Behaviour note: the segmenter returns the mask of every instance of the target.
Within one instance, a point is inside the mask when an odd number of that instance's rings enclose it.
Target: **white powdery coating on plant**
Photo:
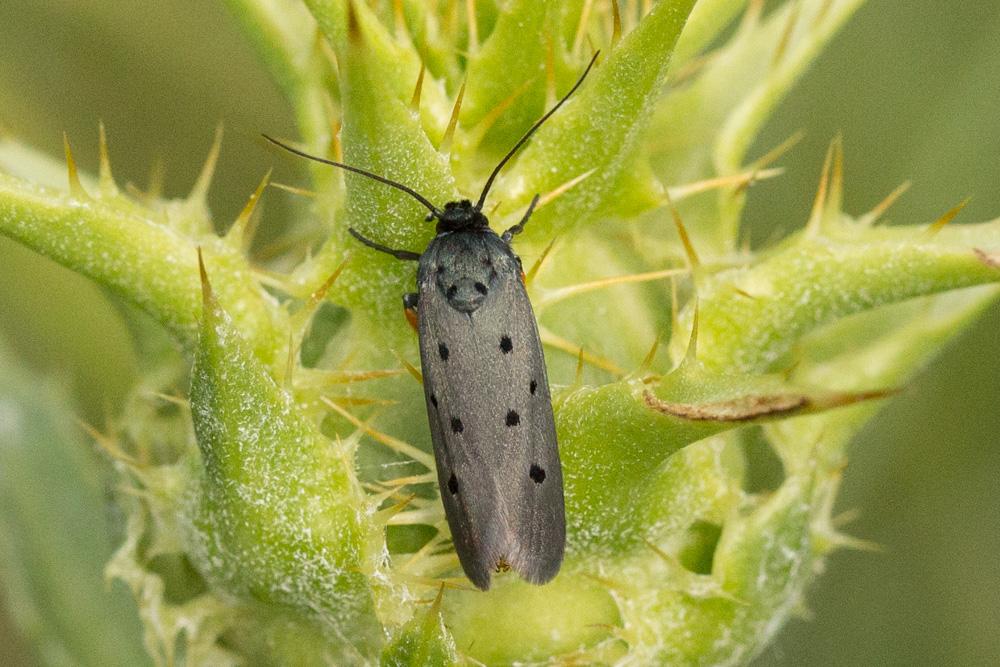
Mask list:
[[[621,617],[607,619],[607,638],[577,654],[581,663],[743,662],[774,633],[797,603],[817,561],[816,533],[829,541],[828,513],[844,443],[825,435],[818,455],[811,434],[860,428],[856,411],[801,419],[786,428],[779,453],[789,475],[774,494],[754,496],[741,489],[743,452],[736,436],[713,437],[643,406],[641,389],[657,386],[655,378],[625,380],[621,392],[583,387],[564,398],[558,417],[565,454],[571,549],[546,602],[527,609],[517,600],[494,610],[538,631],[542,643],[572,642],[571,630],[546,627],[548,609],[559,607],[559,582],[602,580]],[[214,354],[196,368],[193,411],[203,449],[173,469],[188,484],[181,509],[153,493],[146,499],[156,525],[147,533],[130,526],[130,575],[143,596],[147,624],[159,613],[202,640],[229,622],[240,629],[281,626],[249,611],[256,599],[281,608],[298,622],[321,624],[341,663],[360,661],[422,609],[420,596],[397,582],[373,505],[356,486],[351,455],[326,440],[307,418],[319,410],[295,405],[241,348],[230,322],[221,316],[210,330]],[[566,252],[562,241],[548,266],[564,277],[618,257],[622,271],[663,269],[683,256],[661,204],[661,187],[738,173],[760,123],[860,0],[804,0],[744,22],[733,39],[664,94],[649,120],[657,90],[625,90],[642,69],[640,61],[624,63],[591,110],[581,95],[566,105],[562,119],[585,118],[568,132],[559,117],[511,165],[489,202],[527,198],[536,182],[558,184],[596,164],[603,167],[539,215],[541,228],[578,228],[585,242],[605,253]],[[763,257],[739,257],[748,268],[707,273],[696,291],[701,303],[699,356],[725,374],[741,368],[760,374],[798,344],[808,329],[858,311],[965,284],[955,276],[983,276],[972,260],[956,273],[962,254],[998,235],[984,227],[965,233],[959,253],[944,229],[931,244],[873,229],[853,229],[836,221],[823,230],[855,235],[807,237]],[[0,176],[0,230],[126,294],[181,337],[194,337],[200,312],[193,247],[204,242],[206,263],[221,301],[261,359],[277,367],[287,332],[284,309],[257,286],[243,257],[217,249],[203,204],[58,197]],[[461,122],[450,155],[434,146],[403,100],[377,100],[377,108],[352,108],[342,95],[349,124],[378,118],[347,147],[348,156],[370,154],[419,191],[451,183],[451,165],[476,164],[475,145],[463,146]],[[666,328],[668,289],[635,293],[626,312],[617,288],[553,310],[553,332],[632,371],[654,334]],[[412,278],[412,266],[395,265],[369,250],[339,244],[336,233],[313,262],[304,263],[290,282],[300,288],[320,284],[351,249],[358,260],[342,277],[331,300],[353,308],[356,325],[342,358],[385,341],[377,327],[398,317],[401,276]],[[340,228],[364,222],[375,240],[423,238],[431,233],[407,198],[369,184],[350,188],[347,221],[320,196],[316,211]],[[731,263],[743,195],[722,191],[682,203],[693,242],[708,267]],[[177,546],[180,519],[186,548],[212,589],[181,610],[162,603],[164,584],[143,559]],[[901,380],[957,327],[956,320],[925,338],[914,336],[879,365],[867,365],[866,381]],[[720,527],[709,573],[693,572],[679,562],[697,521]],[[427,78],[441,129],[449,113],[442,91],[462,77],[458,71]],[[575,376],[563,350],[550,350],[550,377],[568,384]],[[372,636],[353,632],[371,613],[372,588],[386,589]],[[674,337],[674,358],[683,358],[693,309],[690,304]],[[621,42],[605,48],[601,67],[625,51],[637,32],[627,30]],[[267,25],[284,25],[276,4],[245,3],[261,11]],[[600,206],[611,203],[616,217],[580,230]],[[306,60],[317,50],[308,30],[292,51]],[[854,367],[835,359],[825,371],[829,377],[850,377]],[[430,34],[446,54],[458,51],[451,34]],[[644,145],[637,119],[653,123],[650,146]],[[418,53],[402,40],[390,44],[416,63]],[[490,637],[491,619],[473,628],[472,639]],[[653,154],[650,162],[627,159],[636,146]],[[405,130],[381,105],[404,111]],[[155,488],[155,474],[141,475],[147,491]],[[669,51],[655,44],[662,69]],[[325,99],[332,91],[314,88],[315,99]],[[140,554],[144,534],[155,544]],[[508,62],[520,52],[499,48]],[[553,357],[570,371],[553,372]],[[614,379],[594,372],[595,383]],[[653,362],[650,373],[668,371]]]
[[[374,567],[363,550],[371,524],[366,498],[357,489],[344,452],[321,435],[312,423],[300,416],[290,397],[275,385],[232,328],[231,320],[211,301],[192,381],[192,412],[205,469],[199,481],[190,488],[185,505],[184,522],[192,560],[215,587],[238,597],[263,599],[298,609],[330,631],[345,651],[363,652],[378,638],[370,591],[364,575]]]

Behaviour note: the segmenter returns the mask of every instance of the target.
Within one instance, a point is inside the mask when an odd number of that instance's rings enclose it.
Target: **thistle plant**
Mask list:
[[[797,0],[765,12],[758,0],[371,2],[348,0],[226,0],[291,104],[302,149],[382,174],[440,203],[476,194],[493,165],[540,115],[573,84],[595,49],[602,53],[586,84],[525,146],[494,186],[487,207],[496,230],[513,225],[536,192],[542,199],[517,244],[545,346],[566,486],[567,553],[560,575],[541,588],[499,573],[490,592],[475,591],[462,576],[437,494],[415,337],[400,311],[400,296],[413,285],[415,268],[364,248],[347,234],[349,226],[391,247],[422,250],[433,234],[420,205],[395,189],[318,165],[302,163],[303,181],[290,187],[304,202],[279,246],[255,246],[256,203],[279,187],[266,175],[235,222],[213,220],[205,204],[221,134],[191,195],[180,201],[118,187],[101,130],[100,174],[79,174],[67,140],[68,187],[59,190],[30,182],[45,159],[9,138],[0,145],[0,233],[98,282],[125,312],[143,362],[143,377],[106,427],[88,429],[113,477],[114,524],[78,557],[93,566],[107,538],[116,542],[104,574],[127,584],[137,604],[144,649],[156,664],[743,664],[758,653],[800,605],[804,591],[832,549],[860,544],[836,529],[831,513],[850,441],[898,389],[996,296],[1000,272],[1000,222],[949,225],[960,205],[927,223],[878,225],[900,191],[861,215],[842,210],[844,169],[840,139],[831,142],[812,207],[784,226],[795,231],[769,247],[749,248],[741,225],[748,189],[781,173],[780,161],[797,137],[752,155],[755,139],[777,105],[863,0]],[[71,633],[57,585],[31,574],[31,560],[48,557],[23,518],[58,522],[57,513],[33,515],[32,490],[14,481],[52,477],[51,466],[21,450],[0,472],[0,521],[8,562],[7,585],[30,612],[21,621],[55,661],[129,663],[137,652]],[[35,408],[5,422],[12,441],[48,442],[53,461],[77,461],[83,448],[71,428],[45,420],[54,393],[39,387]],[[101,508],[84,460],[64,472],[66,507]],[[121,605],[91,614],[109,633],[121,632]],[[766,457],[781,477],[766,489],[749,482]],[[83,600],[99,595],[91,581],[67,584]],[[0,406],[27,404],[16,386]]]

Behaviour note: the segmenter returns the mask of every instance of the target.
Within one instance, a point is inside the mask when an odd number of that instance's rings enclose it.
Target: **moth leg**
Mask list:
[[[402,299],[404,308],[404,313],[408,322],[415,331],[418,331],[418,300],[419,296],[416,292],[404,294]]]
[[[509,244],[514,236],[522,232],[525,225],[528,221],[533,212],[534,209],[540,198],[540,197],[537,193],[533,198],[520,222],[506,230],[501,237],[503,241]]]
[[[393,249],[366,238],[351,227],[348,230],[352,236],[365,245],[373,249],[390,255],[400,260],[409,261],[419,261],[420,257],[420,253],[415,253],[411,251],[398,249]]]

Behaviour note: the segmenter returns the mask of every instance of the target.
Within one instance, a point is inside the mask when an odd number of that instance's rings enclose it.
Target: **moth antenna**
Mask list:
[[[432,216],[439,218],[442,213],[426,198],[407,186],[387,178],[362,169],[307,153],[282,142],[266,134],[262,134],[263,138],[288,152],[313,161],[333,166],[362,175],[395,188],[408,194],[418,201],[430,211]]]
[[[598,58],[600,51],[596,51],[583,73],[571,89],[553,107],[531,126],[527,132],[522,136],[508,153],[499,162],[489,177],[475,207],[475,211],[481,211],[489,191],[496,177],[507,162],[511,159],[542,124],[557,111],[582,84]]]

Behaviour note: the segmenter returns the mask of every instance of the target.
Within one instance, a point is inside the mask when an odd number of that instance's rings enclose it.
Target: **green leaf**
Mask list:
[[[456,664],[457,658],[454,641],[444,622],[441,612],[442,588],[430,608],[423,614],[417,614],[395,637],[392,643],[383,650],[380,663],[386,667],[435,667]]]
[[[493,30],[479,51],[471,56],[466,70],[467,86],[460,118],[464,137],[457,140],[463,160],[474,157],[465,153],[485,152],[499,159],[531,124],[544,113],[546,78],[546,50],[552,46],[545,43],[553,31],[546,30],[546,19],[554,13],[553,5],[529,0],[515,0],[504,7]],[[475,127],[491,112],[506,102],[510,104],[483,137],[483,129]],[[522,48],[510,49],[512,41],[519,43]],[[478,155],[477,164],[485,163],[484,155]]]
[[[587,648],[596,649],[607,642],[619,620],[618,609],[613,598],[603,586],[585,576],[561,576],[546,586],[534,586],[509,575],[503,578],[497,577],[490,591],[449,591],[444,603],[446,625],[455,637],[456,646],[465,654],[486,664],[509,664],[522,661],[533,662],[543,661],[552,655],[580,652],[582,661],[587,663]]]
[[[425,133],[418,115],[409,108],[400,76],[386,72],[407,70],[415,83],[419,68],[414,51],[396,44],[362,5],[343,18],[337,18],[327,4],[315,2],[309,4],[318,17],[321,27],[338,50],[342,104],[344,109],[343,141],[345,162],[409,186],[438,206],[456,197],[446,157],[437,152]],[[349,264],[334,286],[333,294],[369,319],[375,331],[400,334],[404,321],[400,314],[400,284],[413,284],[414,266],[362,246],[347,234],[348,226],[384,245],[421,252],[435,231],[432,224],[423,221],[428,209],[403,192],[359,175],[346,174],[346,220],[336,224],[331,237],[315,259],[296,272],[297,283],[318,285],[349,255],[360,255],[364,260]],[[341,21],[350,22],[350,30]]]
[[[151,209],[114,192],[91,195],[82,190],[72,194],[35,186],[0,172],[0,232],[68,268],[89,277],[145,311],[189,349],[197,340],[199,305],[196,252],[199,242],[205,245],[205,253],[226,268],[217,282],[220,299],[238,314],[239,327],[264,362],[274,361],[276,350],[287,334],[287,325],[269,297],[256,282],[245,258],[213,235],[202,239],[193,239],[173,227],[184,223],[179,214],[194,212],[183,204]]]
[[[743,665],[768,642],[780,626],[774,619],[785,619],[797,601],[797,593],[813,575],[814,554],[809,526],[825,487],[810,476],[789,479],[752,514],[743,519],[727,522],[713,556],[712,579],[721,589],[717,594],[703,597],[682,596],[660,589],[658,602],[667,604],[667,617],[662,629],[665,646],[657,653],[657,662],[682,663],[702,660],[710,664],[730,663]],[[681,621],[688,630],[685,635],[676,636],[670,631]]]
[[[704,519],[690,498],[706,494],[713,498],[723,498],[738,481],[740,469],[733,458],[703,461],[682,456],[682,447],[751,422],[776,419],[836,408],[884,395],[880,392],[854,394],[812,390],[791,386],[779,376],[743,376],[707,372],[700,364],[687,363],[655,384],[634,380],[572,390],[559,398],[555,404],[565,487],[568,547],[573,559],[586,561],[597,554],[618,554],[634,551],[649,534],[673,515]],[[679,507],[672,506],[677,497],[688,499]],[[708,513],[720,522],[725,513]]]
[[[752,5],[734,37],[712,54],[690,81],[677,82],[657,107],[647,145],[655,174],[666,185],[675,186],[721,176],[732,176],[745,171],[747,154],[764,122],[834,36],[865,0],[807,0],[785,3],[761,20],[758,5]],[[739,221],[745,201],[745,187],[731,186],[700,195],[678,205],[698,249],[703,255],[727,255],[736,249]],[[800,128],[788,128],[789,137]]]
[[[860,377],[864,382],[900,388],[953,338],[1000,295],[996,286],[984,286],[919,299],[851,317],[820,329],[806,337],[802,346],[802,362],[795,371],[796,379],[811,385],[840,390],[854,389]],[[867,403],[826,414],[768,424],[765,433],[788,470],[801,470],[811,465],[814,460],[829,460],[832,468],[840,464],[853,437],[876,413],[881,404]],[[829,528],[827,538],[834,538],[834,530]],[[801,443],[817,443],[811,447],[803,447]]]
[[[642,168],[636,168],[640,146],[667,73],[673,47],[694,4],[694,0],[665,0],[656,4],[635,29],[603,53],[602,59],[573,99],[539,130],[492,194],[492,200],[504,202],[503,210],[509,211],[522,205],[537,193],[546,193],[594,169],[584,183],[570,190],[537,212],[527,230],[528,235],[545,238],[583,224],[603,214],[623,215],[657,201],[656,185]]]
[[[897,227],[872,229],[846,221],[837,228],[824,231],[822,236],[798,234],[754,266],[721,272],[699,287],[699,360],[710,369],[728,372],[766,372],[790,350],[800,337],[817,326],[851,314],[929,294],[1000,281],[1000,271],[975,249],[1000,245],[1000,222],[947,227],[931,239],[924,228]],[[687,341],[677,334],[672,342],[675,359],[681,357]]]
[[[584,559],[593,553],[623,552],[635,548],[644,535],[644,527],[636,523],[635,510],[646,503],[645,489],[661,475],[659,466],[682,447],[725,429],[713,423],[689,421],[666,416],[648,407],[642,398],[645,387],[640,381],[625,381],[596,387],[581,387],[556,398],[555,405],[560,451],[564,472],[568,550]]]
[[[316,23],[305,7],[296,3],[281,2],[276,0],[225,0],[232,14],[255,47],[277,83],[293,106],[300,130],[314,149],[328,143],[330,127],[326,109],[326,79],[330,76],[317,52],[315,40]]]
[[[729,23],[736,14],[747,4],[747,0],[701,0],[696,3],[678,40],[670,67],[671,73],[675,73],[682,67],[687,64],[708,46]]]
[[[204,311],[191,386],[191,409],[201,460],[192,485],[186,518],[188,550],[196,566],[215,588],[248,600],[258,600],[294,608],[325,627],[332,641],[347,655],[370,655],[380,641],[368,579],[377,567],[379,532],[366,510],[367,500],[352,474],[352,453],[346,445],[328,441],[313,423],[302,416],[289,395],[278,386],[252,354],[215,298],[206,281]]]

